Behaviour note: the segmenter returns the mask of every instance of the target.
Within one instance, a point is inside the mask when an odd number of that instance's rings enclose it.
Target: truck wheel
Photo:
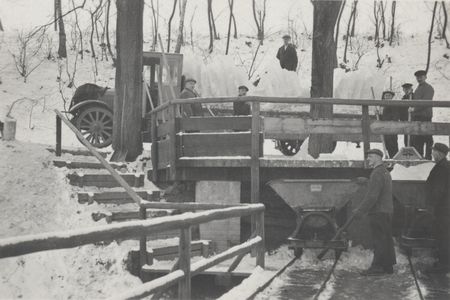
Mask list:
[[[277,140],[276,143],[276,148],[280,150],[284,155],[288,156],[292,156],[298,153],[303,142],[303,140]]]
[[[76,116],[75,124],[77,128],[88,142],[90,142],[94,147],[99,148],[103,148],[108,146],[112,143],[113,125],[113,115],[111,111],[103,107],[95,106],[91,106],[81,111],[77,117]]]

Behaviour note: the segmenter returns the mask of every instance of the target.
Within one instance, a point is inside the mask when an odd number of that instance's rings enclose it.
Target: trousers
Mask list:
[[[393,239],[392,234],[392,225],[391,214],[379,212],[369,214],[369,220],[373,241],[374,254],[372,263],[372,267],[380,267],[386,270],[390,270],[395,263],[396,265],[396,258]]]

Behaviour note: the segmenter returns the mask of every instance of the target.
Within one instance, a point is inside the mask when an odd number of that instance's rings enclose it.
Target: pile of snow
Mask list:
[[[423,181],[427,179],[432,168],[434,167],[435,163],[431,162],[427,162],[422,164],[414,166],[406,167],[399,164],[395,164],[393,169],[391,172],[391,176],[393,180],[421,180]]]

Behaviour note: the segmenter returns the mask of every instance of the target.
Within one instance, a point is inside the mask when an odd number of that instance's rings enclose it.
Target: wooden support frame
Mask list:
[[[362,108],[362,117],[361,124],[363,137],[363,141],[364,159],[366,162],[367,156],[367,152],[370,148],[370,125],[369,112],[369,108],[367,105],[363,105]],[[367,168],[367,161],[366,163],[365,163]]]
[[[55,155],[58,157],[60,157],[62,153],[62,123],[61,119],[57,114],[56,117],[56,142]]]
[[[142,234],[140,238],[140,246],[139,251],[140,261],[140,265],[141,267],[146,264],[147,264],[148,260],[147,259],[147,236],[146,234]],[[146,208],[141,206],[139,211],[140,215],[140,219],[144,220],[147,219],[147,213]]]
[[[178,299],[184,299],[189,300],[191,297],[191,276],[190,272],[191,272],[190,268],[191,244],[191,227],[180,229],[179,248],[179,269],[183,271],[184,275],[183,279],[181,279],[178,285]]]

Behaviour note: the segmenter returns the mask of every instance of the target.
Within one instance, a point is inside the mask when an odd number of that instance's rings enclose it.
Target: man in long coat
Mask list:
[[[298,63],[298,59],[296,50],[295,46],[290,43],[291,38],[288,34],[283,36],[284,45],[280,47],[277,53],[276,58],[279,60],[281,68],[290,71],[296,71]]]
[[[362,272],[362,275],[381,275],[393,273],[393,265],[396,264],[396,259],[393,239],[392,236],[392,220],[393,208],[392,185],[392,179],[389,172],[384,165],[382,159],[384,155],[382,151],[378,149],[370,149],[367,153],[369,166],[373,168],[372,172],[369,179],[367,192],[359,208],[354,211],[355,215],[360,217],[366,214],[368,215],[373,240],[374,254],[370,268]]]
[[[435,161],[435,165],[431,171],[427,179],[427,203],[434,215],[434,235],[437,241],[438,255],[437,254],[438,260],[435,264],[429,271],[432,272],[440,272],[445,273],[450,271],[450,236],[449,232],[450,220],[449,181],[449,177],[450,167],[446,157],[448,153],[449,149],[445,144],[437,143],[432,147],[432,156]]]
[[[183,104],[181,110],[182,116],[186,117],[197,116],[203,116],[203,111],[202,104],[200,103],[194,103],[190,104]],[[195,98],[199,97],[199,96],[195,90],[195,88],[196,80],[192,79],[193,78],[189,78],[185,80],[185,86],[183,90],[180,95],[180,99],[184,99]]]

